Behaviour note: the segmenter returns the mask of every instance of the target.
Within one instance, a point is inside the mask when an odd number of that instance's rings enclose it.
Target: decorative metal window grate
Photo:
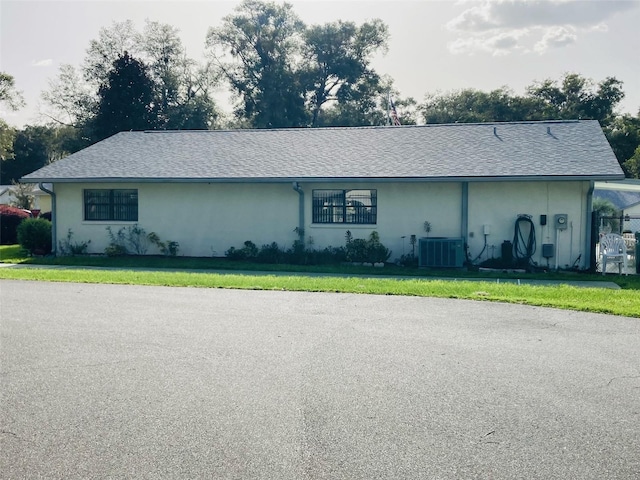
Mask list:
[[[87,221],[138,221],[138,193],[137,189],[88,189],[84,191],[84,219]]]
[[[321,223],[372,224],[376,224],[377,220],[377,190],[313,190],[313,223]]]

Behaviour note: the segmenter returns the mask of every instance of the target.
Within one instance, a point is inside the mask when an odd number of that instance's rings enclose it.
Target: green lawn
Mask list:
[[[0,247],[0,261],[10,263],[66,265],[67,269],[46,269],[36,268],[22,269],[0,268],[0,278],[13,279],[73,282],[153,285],[188,287],[331,292],[389,295],[403,295],[496,301],[620,315],[640,318],[640,277],[609,275],[605,279],[618,283],[623,289],[579,288],[566,285],[548,286],[517,285],[504,282],[498,283],[497,278],[546,279],[564,281],[575,280],[586,281],[604,279],[601,275],[559,273],[549,274],[484,274],[455,270],[438,271],[387,266],[381,269],[347,266],[313,267],[303,266],[236,263],[222,259],[206,258],[127,257],[109,258],[100,256],[47,258],[28,258],[21,254],[18,246]],[[237,273],[233,270],[259,271],[302,272],[295,275]],[[72,269],[76,266],[116,267],[108,270],[92,269]],[[304,272],[311,273],[320,272],[347,276],[305,276]],[[403,279],[375,278],[379,274],[408,276]],[[132,268],[161,268],[169,271],[139,271]],[[440,276],[457,277],[457,281],[441,280]],[[196,271],[204,269],[217,269],[216,273]],[[480,277],[483,281],[471,281],[472,277]]]

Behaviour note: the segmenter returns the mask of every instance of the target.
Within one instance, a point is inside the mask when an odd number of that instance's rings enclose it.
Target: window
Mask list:
[[[377,190],[313,190],[313,223],[336,224],[334,223],[357,224],[376,224],[377,220]]]
[[[84,191],[84,220],[89,221],[138,221],[138,191],[135,189],[88,189]]]

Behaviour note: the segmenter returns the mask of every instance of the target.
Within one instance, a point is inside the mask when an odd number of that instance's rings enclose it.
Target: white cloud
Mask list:
[[[569,27],[554,27],[547,30],[540,41],[535,44],[534,50],[539,53],[543,53],[550,48],[560,48],[575,43],[578,38],[575,31],[575,28]]]
[[[502,54],[518,49],[524,52],[533,50],[542,53],[549,49],[567,46],[578,41],[578,33],[587,32],[606,32],[608,28],[605,21],[615,15],[640,6],[640,2],[625,0],[589,1],[583,0],[483,0],[474,2],[458,2],[464,9],[461,13],[446,24],[446,28],[461,36],[449,46],[452,53],[471,53],[479,50],[496,54]],[[529,45],[521,44],[522,32],[526,32],[531,37]]]
[[[511,33],[501,33],[495,36],[488,39],[487,43],[493,48],[497,50],[500,50],[516,48],[518,45],[518,41],[519,35],[513,32]]]
[[[467,9],[461,14],[447,23],[446,26],[449,30],[458,31],[481,31],[499,27],[491,18],[490,3],[484,3],[484,4]]]
[[[593,32],[598,32],[605,33],[609,31],[609,28],[607,24],[603,23],[599,23],[599,24],[593,26],[588,29],[588,31]]]
[[[590,1],[578,0],[484,0],[479,4],[475,4],[447,23],[447,29],[468,32],[479,32],[497,28],[506,29],[519,29],[523,28],[568,25],[589,27],[601,23],[608,18],[616,14],[639,6],[639,3],[627,0]]]
[[[525,37],[528,33],[526,29],[520,31],[516,31],[500,33],[493,35],[481,35],[464,38],[460,37],[448,45],[450,52],[456,54],[464,54],[487,53],[496,56],[506,55],[514,51],[522,50],[524,48],[520,42],[520,38]]]
[[[42,60],[34,60],[31,62],[31,66],[36,67],[48,67],[53,65],[53,60],[51,59],[44,59]]]

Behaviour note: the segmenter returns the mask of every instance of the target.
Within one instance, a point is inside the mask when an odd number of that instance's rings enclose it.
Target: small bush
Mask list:
[[[21,209],[5,205],[0,205],[0,244],[5,245],[12,245],[18,243],[17,228],[22,221],[30,217],[29,213]]]
[[[109,225],[106,229],[109,239],[110,243],[105,249],[105,254],[109,256],[120,256],[128,254],[128,251],[126,245],[125,231],[124,227],[120,228],[117,232],[113,232]]]
[[[307,250],[307,255],[306,259],[308,264],[317,265],[338,264],[346,261],[346,249],[343,247],[333,247],[329,246],[322,250]]]
[[[338,264],[346,261],[376,263],[385,262],[389,257],[391,252],[381,244],[377,232],[372,232],[368,239],[353,239],[350,232],[346,233],[347,246],[343,247],[327,247],[321,250],[317,250],[312,247],[313,239],[309,237],[306,241],[302,239],[296,239],[288,250],[284,250],[275,242],[263,245],[259,250],[252,241],[246,241],[242,248],[231,247],[224,253],[229,260],[240,261],[251,261],[274,264],[281,263],[300,265],[319,265]]]
[[[346,246],[347,257],[347,261],[352,262],[368,262],[367,248],[367,244],[366,240],[362,239],[352,239]]]
[[[128,253],[127,248],[122,245],[114,244],[112,243],[106,247],[104,251],[105,254],[110,257],[121,256],[127,255]]]
[[[156,245],[162,254],[166,256],[176,256],[179,250],[179,242],[175,241],[166,241],[168,242],[161,241],[159,236],[154,232],[150,232],[147,236],[150,242]]]
[[[69,256],[79,255],[83,255],[87,254],[88,246],[91,242],[91,240],[79,242],[72,241],[73,235],[74,235],[71,229],[68,229],[67,235],[65,239],[58,242],[58,253],[64,256],[71,255]]]
[[[134,253],[138,255],[144,255],[146,254],[151,243],[152,243],[150,237],[146,232],[144,228],[140,227],[137,223],[135,225],[127,227],[127,241]]]
[[[110,226],[106,228],[109,237],[110,245],[106,248],[113,253],[118,254],[128,254],[130,251],[138,255],[145,255],[151,242],[151,241],[145,230],[137,224],[121,228],[114,234]],[[110,255],[111,254],[105,250],[105,254]],[[116,252],[124,252],[122,253],[114,253]]]
[[[398,265],[401,265],[407,267],[413,267],[417,268],[418,266],[418,256],[417,256],[413,254],[405,254],[407,255],[402,255],[400,258],[395,261]]]
[[[285,252],[281,250],[276,242],[272,242],[271,244],[262,246],[256,257],[256,261],[262,263],[266,263],[277,264],[282,262],[285,257]]]
[[[238,261],[245,260],[254,260],[257,256],[259,251],[257,247],[253,242],[249,241],[244,241],[244,248],[238,249],[232,247],[224,253],[229,259]]]
[[[378,231],[371,232],[368,239],[353,239],[350,231],[347,231],[345,236],[346,240],[346,259],[350,262],[384,263],[389,257],[392,252],[384,246],[380,241]]]
[[[27,250],[32,254],[38,254],[43,255],[51,252],[51,243],[52,239],[51,232],[51,222],[47,220],[38,218],[27,218],[18,226],[17,233],[18,241],[23,248]]]
[[[379,235],[377,231],[372,231],[366,243],[366,253],[367,261],[371,263],[381,263],[385,262],[391,256],[391,251],[383,245],[380,241]]]

